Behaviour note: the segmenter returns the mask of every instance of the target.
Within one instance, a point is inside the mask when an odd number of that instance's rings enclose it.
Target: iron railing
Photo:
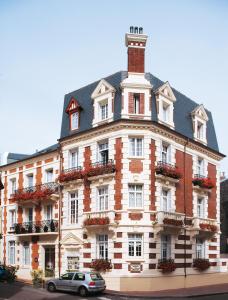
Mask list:
[[[29,234],[34,233],[38,234],[40,233],[57,232],[58,230],[58,221],[56,220],[45,220],[43,221],[36,221],[32,222],[16,223],[14,225],[14,230],[15,234]]]
[[[109,165],[114,166],[114,162],[113,159],[110,159],[106,161],[99,161],[91,164],[91,167],[100,167]]]
[[[82,167],[80,166],[76,166],[78,167],[74,167],[62,170],[61,173],[61,174],[65,174],[78,171],[82,171]]]
[[[175,170],[176,169],[176,165],[175,164],[171,164],[163,161],[159,161],[157,164],[157,167],[166,167],[170,169],[174,169]]]
[[[57,192],[58,188],[58,184],[55,182],[51,182],[47,183],[39,185],[29,187],[21,189],[16,190],[14,194],[12,195],[23,193],[32,193],[38,191],[42,191],[48,189],[54,192]]]
[[[194,174],[194,178],[203,178],[201,179],[206,178],[208,178],[206,176],[199,174]]]

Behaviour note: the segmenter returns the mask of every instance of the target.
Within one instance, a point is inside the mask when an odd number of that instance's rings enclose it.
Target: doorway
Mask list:
[[[55,248],[54,246],[52,247],[45,247],[45,277],[54,277],[55,275]]]

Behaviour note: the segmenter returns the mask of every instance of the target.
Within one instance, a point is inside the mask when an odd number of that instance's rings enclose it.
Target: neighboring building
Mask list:
[[[145,73],[144,58],[147,37],[139,28],[131,28],[131,32],[126,35],[126,44],[128,51],[128,70],[119,72],[88,85],[65,96],[59,146],[44,153],[38,153],[21,161],[0,167],[5,188],[2,197],[4,233],[4,260],[8,263],[20,264],[19,274],[28,278],[30,269],[40,267],[46,270],[46,276],[54,269],[56,275],[67,270],[82,269],[89,270],[92,259],[111,259],[113,269],[105,275],[109,289],[142,289],[146,286],[151,286],[153,278],[159,277],[162,283],[163,274],[158,268],[161,261],[166,263],[170,257],[174,260],[176,269],[171,275],[196,274],[200,273],[193,266],[194,259],[200,258],[210,261],[211,266],[205,273],[219,272],[227,268],[221,263],[219,249],[220,242],[219,229],[220,218],[219,179],[219,162],[224,157],[219,151],[212,116],[210,112],[176,90],[167,82],[163,82],[149,73]],[[30,193],[37,189],[29,186],[44,184],[48,170],[53,170],[52,182],[60,182],[59,201],[55,191],[45,197]],[[44,231],[42,220],[53,219],[58,225],[59,235],[48,225],[48,230]],[[55,201],[51,214],[47,215],[47,206]],[[27,188],[25,191],[15,191]]]
[[[220,186],[220,202],[221,208],[220,206],[221,222],[221,226],[220,224],[221,232],[220,242],[221,246],[221,253],[228,253],[228,179],[225,179],[225,178],[221,181]]]
[[[3,165],[4,165],[14,162],[25,159],[27,157],[29,157],[29,155],[25,154],[13,153],[7,152],[3,152],[5,153],[0,154],[0,166]]]

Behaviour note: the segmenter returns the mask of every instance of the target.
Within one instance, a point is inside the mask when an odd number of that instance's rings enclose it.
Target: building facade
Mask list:
[[[1,201],[3,212],[3,260],[10,264],[20,264],[19,274],[28,278],[30,269],[43,268],[46,276],[57,275],[68,270],[87,270],[100,259],[110,261],[112,268],[104,274],[110,288],[120,290],[136,288],[141,284],[139,278],[151,285],[150,281],[154,278],[164,278],[167,274],[171,277],[199,274],[199,264],[210,265],[204,273],[212,273],[226,271],[226,264],[220,260],[220,203],[219,163],[223,156],[219,151],[211,113],[173,88],[168,82],[163,82],[149,73],[145,72],[145,52],[147,37],[140,28],[132,28],[125,38],[128,55],[128,70],[119,72],[66,95],[64,101],[61,134],[58,145],[17,162],[0,167],[5,190],[1,193]]]
[[[224,178],[221,180],[220,187],[220,201],[221,205],[220,209],[221,223],[221,237],[220,241],[221,247],[221,253],[223,254],[227,254],[228,252],[228,222],[227,224],[228,216],[228,179]]]

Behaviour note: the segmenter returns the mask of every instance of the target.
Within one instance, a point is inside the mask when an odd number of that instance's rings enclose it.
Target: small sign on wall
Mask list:
[[[129,266],[129,271],[132,273],[140,273],[142,270],[142,265],[139,263],[131,263]]]
[[[38,263],[38,257],[35,257],[34,260],[35,263]]]

